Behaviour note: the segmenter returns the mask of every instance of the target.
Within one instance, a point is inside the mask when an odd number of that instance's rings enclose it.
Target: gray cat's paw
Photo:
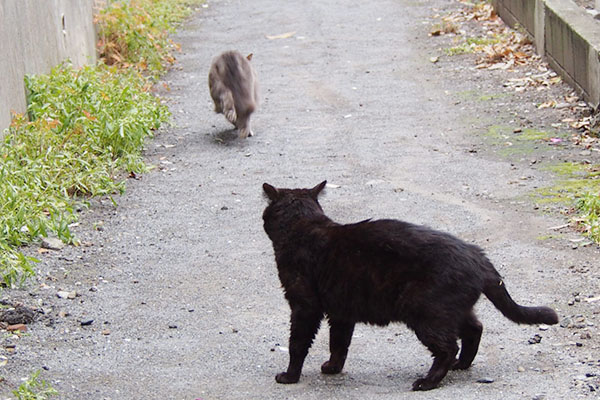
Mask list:
[[[250,130],[246,128],[243,128],[239,130],[239,137],[243,139],[244,139],[250,136],[253,136],[253,132]]]
[[[224,114],[227,120],[233,124],[235,125],[237,118],[237,116],[235,110],[231,109],[233,110],[227,110]]]

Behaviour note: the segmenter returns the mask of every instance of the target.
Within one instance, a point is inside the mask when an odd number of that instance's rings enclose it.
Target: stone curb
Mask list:
[[[513,27],[517,25],[521,26],[533,37],[538,54],[542,55],[548,62],[563,78],[567,82],[577,89],[589,104],[596,108],[600,105],[600,22],[596,20],[589,14],[571,0],[493,0],[493,5],[499,16],[509,25]]]

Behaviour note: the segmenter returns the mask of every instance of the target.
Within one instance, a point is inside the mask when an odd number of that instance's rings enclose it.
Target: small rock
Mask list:
[[[541,342],[542,338],[539,334],[535,334],[533,337],[528,340],[528,343],[531,344],[536,344]]]
[[[102,335],[106,335],[104,336],[110,335],[111,332],[110,329],[105,329],[101,331]]]
[[[518,366],[517,371],[520,372],[525,372],[525,368],[521,366]]]
[[[178,327],[178,326],[174,324],[170,324],[168,325],[169,329],[177,329]]]
[[[75,291],[72,291],[67,294],[67,298],[70,299],[75,299],[78,295],[79,294]]]
[[[544,324],[540,324],[542,325],[539,325],[539,329],[542,331],[547,331],[549,328],[549,326]]]
[[[573,325],[572,319],[569,317],[567,317],[562,320],[561,321],[559,325],[563,328],[567,328]]]
[[[91,324],[95,321],[92,319],[84,319],[86,320],[82,320],[80,323],[81,326],[88,326],[93,325]]]
[[[58,291],[57,294],[58,297],[62,299],[67,299],[69,295],[69,292],[65,291]]]
[[[56,238],[49,237],[47,238],[43,238],[42,240],[41,247],[45,249],[54,250],[59,250],[64,249],[65,245],[60,239]]]
[[[591,339],[592,336],[591,336],[590,332],[583,332],[582,334],[581,332],[580,339]]]
[[[483,383],[487,384],[495,382],[494,381],[494,379],[487,377],[483,377],[485,378],[478,379],[477,382],[479,383]]]

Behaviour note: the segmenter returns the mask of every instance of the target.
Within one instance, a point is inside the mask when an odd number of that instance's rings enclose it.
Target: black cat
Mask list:
[[[269,202],[263,214],[264,228],[273,244],[279,276],[291,309],[290,360],[287,371],[275,376],[278,383],[296,383],[299,379],[304,360],[323,319],[327,315],[330,327],[330,359],[321,366],[322,373],[335,374],[342,371],[356,322],[385,326],[391,322],[401,321],[414,331],[419,339],[433,354],[434,362],[427,375],[413,383],[412,390],[427,390],[435,388],[450,369],[467,369],[477,353],[483,327],[473,312],[473,306],[483,292],[507,318],[517,323],[534,324],[557,324],[557,314],[549,307],[526,307],[516,304],[509,295],[501,277],[479,247],[467,243],[449,234],[397,220],[369,220],[347,225],[335,223],[325,215],[317,199],[327,182],[323,182],[312,189],[278,189],[266,183],[262,186]],[[457,359],[459,337],[463,346]]]

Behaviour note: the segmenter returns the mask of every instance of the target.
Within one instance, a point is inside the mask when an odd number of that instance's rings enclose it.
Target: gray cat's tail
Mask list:
[[[486,280],[483,292],[494,305],[497,309],[501,311],[503,315],[512,321],[521,324],[545,324],[552,325],[558,323],[558,317],[555,311],[548,307],[543,306],[537,307],[527,307],[517,304],[510,296],[500,276],[492,266],[493,271]]]

